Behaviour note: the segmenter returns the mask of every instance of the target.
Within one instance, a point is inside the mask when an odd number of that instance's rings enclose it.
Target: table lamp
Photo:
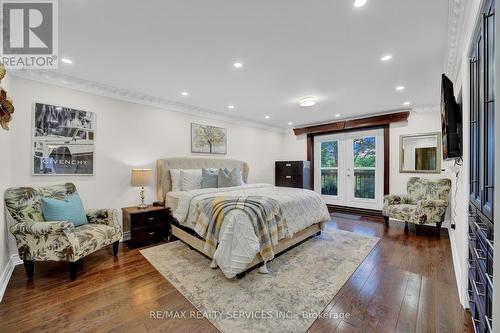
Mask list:
[[[140,195],[141,199],[141,204],[137,207],[140,209],[144,209],[148,206],[144,203],[144,186],[150,186],[152,183],[152,169],[132,169],[131,180],[131,185],[135,187],[141,187]]]

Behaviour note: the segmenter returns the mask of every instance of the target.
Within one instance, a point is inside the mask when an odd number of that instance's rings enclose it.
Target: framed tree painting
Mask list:
[[[227,154],[227,129],[213,126],[196,124],[197,123],[191,123],[191,152],[194,153],[222,154]]]
[[[94,175],[94,153],[95,151],[94,142],[96,119],[96,113],[70,108],[38,103],[34,103],[32,119],[33,123],[32,136],[32,164],[33,175]]]

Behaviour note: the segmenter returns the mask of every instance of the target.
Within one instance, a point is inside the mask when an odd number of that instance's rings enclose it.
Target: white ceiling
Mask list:
[[[362,8],[353,8],[353,0],[253,0],[200,0],[164,1],[110,0],[104,1],[77,0],[59,1],[60,55],[72,59],[74,64],[60,64],[60,73],[195,106],[272,126],[285,127],[290,120],[295,126],[333,120],[336,113],[343,118],[377,113],[404,108],[403,102],[412,101],[412,107],[439,104],[440,75],[444,70],[448,21],[448,0],[371,0]],[[315,95],[321,99],[317,106],[310,108],[300,108],[296,101],[302,95]],[[242,61],[245,67],[238,71],[231,66],[236,59]],[[380,57],[388,53],[393,55],[392,61],[381,64]],[[399,84],[407,88],[401,92],[394,91]],[[181,96],[181,91],[190,92],[188,97]],[[229,104],[235,104],[234,110],[227,109]]]

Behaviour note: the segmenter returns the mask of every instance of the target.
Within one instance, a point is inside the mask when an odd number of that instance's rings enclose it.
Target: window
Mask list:
[[[356,138],[353,140],[354,176],[354,195],[356,198],[371,199],[375,199],[376,159],[376,137],[364,137],[362,138]]]
[[[331,195],[335,196],[338,195],[338,141],[328,141],[326,142],[321,142],[321,163],[320,167],[321,171],[321,194],[326,195]]]

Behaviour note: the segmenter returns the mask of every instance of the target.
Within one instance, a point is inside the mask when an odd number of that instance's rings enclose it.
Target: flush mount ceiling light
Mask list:
[[[72,64],[74,62],[70,59],[66,58],[61,58],[61,62],[68,64]]]
[[[243,63],[238,61],[233,63],[233,67],[239,69],[243,67]]]
[[[355,8],[359,8],[363,6],[367,3],[367,0],[355,0],[353,5],[354,5]]]
[[[228,105],[228,109],[233,109],[236,107],[233,105]]]
[[[184,96],[188,96],[189,95],[188,92],[184,91],[180,93],[182,94],[180,95]]]
[[[405,87],[403,86],[398,86],[394,89],[397,91],[401,91],[405,89]]]
[[[298,103],[301,107],[309,107],[313,106],[317,103],[319,99],[317,97],[313,96],[306,96],[299,98]]]
[[[404,102],[403,105],[408,106],[411,104],[411,103],[407,101],[408,102]]]
[[[292,126],[294,124],[292,122],[288,122],[288,126]]]
[[[55,109],[58,111],[60,111],[64,108],[60,107],[57,107]]]
[[[382,62],[386,62],[392,59],[392,55],[388,54],[383,56],[382,55],[381,60]]]
[[[271,116],[267,115],[266,114],[265,119],[270,119],[270,117]]]
[[[338,118],[342,115],[339,114],[336,114],[335,117]]]

